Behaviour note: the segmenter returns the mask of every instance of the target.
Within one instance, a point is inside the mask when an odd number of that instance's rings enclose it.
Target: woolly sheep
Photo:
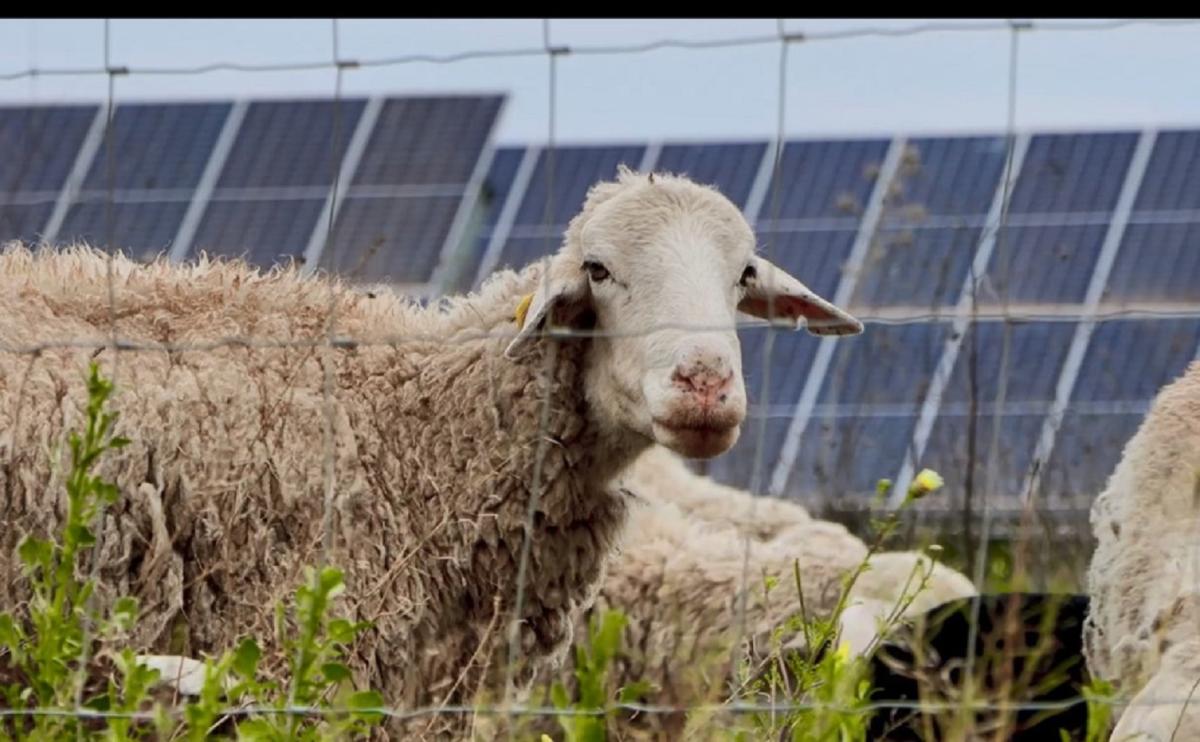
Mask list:
[[[828,618],[833,612],[845,579],[868,555],[867,545],[839,524],[812,519],[798,503],[756,496],[693,473],[678,456],[660,447],[651,447],[620,479],[634,499],[618,550],[613,554],[596,603],[577,621],[576,634],[581,636],[592,618],[613,607],[627,615],[626,652],[614,670],[618,686],[646,679],[661,689],[650,699],[655,703],[685,707],[722,700],[734,673],[730,662],[737,633],[737,601],[744,580],[745,538],[751,538],[745,632],[753,661],[761,661],[771,649],[772,636],[802,610],[794,579],[794,567],[799,567],[804,593],[803,610],[812,618]],[[881,622],[911,596],[904,617],[915,615],[948,600],[975,594],[973,584],[963,576],[915,552],[876,553],[852,588],[840,629],[854,651],[865,651],[877,634]],[[643,715],[638,722],[677,735],[683,716]],[[804,645],[802,634],[785,632],[779,637],[786,650]],[[559,673],[570,684],[572,663]],[[767,579],[777,585],[767,591]]]
[[[304,279],[289,268],[262,273],[235,262],[141,265],[82,246],[55,253],[11,246],[0,255],[0,438],[0,485],[8,526],[0,535],[0,605],[18,605],[26,590],[13,552],[23,533],[49,533],[60,520],[63,502],[50,450],[78,420],[86,363],[96,357],[116,374],[120,432],[135,442],[111,457],[102,470],[122,492],[99,531],[100,606],[120,592],[138,597],[144,613],[131,640],[140,652],[197,655],[230,647],[239,635],[256,635],[274,659],[273,604],[302,579],[301,566],[319,561],[326,512],[324,474],[332,470],[332,560],[347,572],[343,610],[374,625],[354,646],[350,663],[358,675],[400,708],[465,701],[481,689],[502,692],[483,669],[500,667],[521,552],[535,483],[539,483],[519,641],[525,659],[515,678],[524,686],[541,664],[555,661],[570,642],[575,615],[592,600],[626,507],[611,478],[653,441],[691,457],[711,457],[734,445],[746,408],[735,322],[736,310],[808,327],[813,334],[854,335],[862,325],[753,252],[754,235],[737,208],[715,190],[676,176],[646,177],[624,170],[617,181],[594,186],[555,255],[518,273],[501,270],[478,293],[421,309],[389,294],[370,299],[326,278]],[[125,344],[209,344],[198,350],[132,350],[113,356],[109,319]],[[600,336],[543,337],[563,326],[604,331]],[[708,331],[671,327],[649,331],[680,320]],[[322,440],[330,440],[331,462],[321,456]],[[46,343],[37,354],[11,352]],[[330,323],[339,342],[327,344]]]
[[[1141,733],[1150,739],[1166,729],[1164,740],[1182,717],[1178,739],[1200,739],[1200,710],[1193,698],[1184,717],[1184,702],[1200,682],[1200,582],[1197,578],[1200,552],[1200,361],[1192,363],[1180,378],[1162,388],[1135,435],[1126,444],[1121,459],[1092,508],[1091,521],[1097,544],[1088,572],[1088,590],[1093,604],[1085,628],[1085,652],[1091,673],[1114,684],[1131,701],[1114,734],[1114,740]],[[1146,705],[1151,699],[1160,702],[1156,707]]]

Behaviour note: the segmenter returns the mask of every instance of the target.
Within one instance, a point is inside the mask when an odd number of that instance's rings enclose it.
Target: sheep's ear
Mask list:
[[[802,317],[808,332],[817,335],[854,335],[862,332],[863,324],[848,313],[816,294],[799,281],[780,268],[756,255],[750,265],[753,270],[747,281],[748,291],[738,307],[742,312],[765,319],[785,320],[798,329]]]
[[[587,307],[589,292],[587,278],[580,265],[575,265],[573,270],[561,259],[555,257],[550,260],[547,274],[543,275],[533,295],[524,297],[514,309],[514,321],[519,329],[517,334],[506,349],[505,355],[511,359],[545,326],[548,320],[554,325],[571,324]]]

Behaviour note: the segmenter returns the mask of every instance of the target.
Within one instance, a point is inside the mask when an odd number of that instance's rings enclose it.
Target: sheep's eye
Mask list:
[[[748,282],[756,277],[757,273],[755,267],[752,265],[747,265],[743,272],[739,282],[741,286],[746,286]]]
[[[610,276],[609,271],[600,263],[592,261],[588,261],[583,264],[583,268],[587,271],[592,281],[597,282],[601,282],[607,280]]]

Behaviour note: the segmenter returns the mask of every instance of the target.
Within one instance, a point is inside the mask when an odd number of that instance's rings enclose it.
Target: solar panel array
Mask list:
[[[1101,487],[1156,391],[1197,356],[1200,336],[1200,130],[1021,134],[1012,145],[1012,186],[1003,230],[999,225],[1009,141],[999,136],[787,141],[774,177],[775,147],[766,141],[493,148],[489,143],[503,102],[497,95],[327,99],[119,105],[107,138],[104,111],[94,105],[0,108],[0,239],[88,240],[146,255],[163,251],[180,260],[203,250],[269,264],[283,260],[309,261],[357,279],[390,282],[423,293],[470,288],[498,266],[518,267],[554,250],[593,182],[613,177],[619,165],[679,172],[716,185],[743,209],[757,229],[762,251],[815,289],[868,320],[865,334],[852,340],[823,339],[758,326],[741,330],[751,415],[736,449],[706,466],[720,480],[842,509],[866,505],[879,478],[901,478],[927,465],[943,473],[949,486],[939,502],[952,508],[971,491],[1000,508],[1018,508],[1025,496],[1052,510],[1082,511]],[[774,332],[769,368],[763,364],[764,339]],[[330,213],[335,208],[332,241],[324,245]]]
[[[106,131],[107,111],[99,106],[0,107],[0,238],[63,243],[80,240],[146,257],[163,252],[180,260],[200,253],[245,257],[258,264],[315,261],[321,267],[365,280],[440,288],[451,283],[444,259],[452,251],[473,208],[484,159],[502,103],[502,96],[433,96],[330,100],[313,99],[191,103],[126,103],[113,109],[111,131]],[[329,216],[334,209],[334,228],[327,244]]]

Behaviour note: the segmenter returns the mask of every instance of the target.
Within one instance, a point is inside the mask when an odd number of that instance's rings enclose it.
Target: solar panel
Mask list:
[[[83,241],[94,246],[109,249],[114,248],[140,259],[148,259],[168,251],[188,206],[188,201],[160,202],[151,201],[130,203],[118,201],[110,204],[96,200],[72,205],[59,232],[58,241],[64,243]]]
[[[1044,419],[1044,414],[1022,412],[1023,406],[1014,406],[998,415],[983,411],[973,415],[943,415],[934,423],[920,466],[932,468],[944,477],[946,489],[939,497],[938,507],[956,507],[967,495],[968,486],[972,488],[977,504],[984,494],[991,498],[991,505],[999,509],[1014,509],[1030,466]],[[996,423],[999,422],[998,445],[992,445],[997,438]],[[1011,498],[1007,504],[994,498]],[[968,484],[968,472],[972,478]]]
[[[37,242],[52,211],[53,204],[48,202],[37,204],[0,204],[0,243],[14,239],[29,243]]]
[[[896,325],[869,324],[862,335],[838,344],[788,478],[787,492],[792,495],[820,497],[832,507],[837,507],[838,498],[853,498],[852,507],[861,507],[872,493],[879,478],[892,477],[899,468],[911,440],[921,399],[938,359],[948,328],[944,324],[921,323]]]
[[[198,183],[231,105],[227,103],[179,103],[175,104],[124,104],[117,107],[113,116],[111,132],[107,133],[91,165],[84,183],[84,190],[103,192],[108,189],[109,146],[111,142],[112,186],[120,190],[192,189]]]
[[[1138,135],[1132,132],[1106,132],[1082,134],[1046,134],[1033,137],[1012,194],[1010,210],[1013,214],[1036,213],[1107,212],[1114,208]]]
[[[1093,333],[1071,400],[1080,403],[1120,400],[1148,400],[1153,398],[1161,387],[1181,374],[1200,346],[1200,319],[1121,319],[1101,322]]]
[[[967,274],[982,236],[981,229],[970,227],[946,228],[904,228],[890,227],[877,230],[863,264],[853,303],[869,307],[894,306],[924,306],[928,307],[952,305],[958,301]]]
[[[1003,323],[994,321],[977,323],[969,328],[943,395],[939,412],[917,468],[932,467],[945,477],[948,498],[964,496],[968,485],[997,496],[1016,497],[1028,470],[1046,414],[1054,397],[1061,369],[1074,332],[1074,323],[1058,322]],[[997,409],[1002,377],[1005,381],[1003,406]],[[1002,360],[1006,332],[1009,345],[1006,367]],[[1000,423],[998,445],[993,445],[996,423]],[[995,470],[987,468],[994,457]],[[995,481],[985,479],[994,471]],[[968,468],[973,476],[968,484]]]
[[[1043,497],[1053,497],[1054,506],[1064,509],[1070,507],[1085,511],[1090,508],[1092,500],[1101,492],[1120,459],[1123,448],[1143,421],[1146,410],[1122,414],[1112,413],[1095,414],[1068,410],[1059,431],[1056,447],[1042,476]]]
[[[360,280],[423,283],[432,278],[467,187],[492,130],[502,99],[496,96],[427,96],[384,100],[367,137],[351,183],[339,203],[334,231],[321,265]],[[323,228],[316,223],[347,148],[365,108],[365,100],[342,100],[339,108],[333,101],[261,101],[251,104],[200,226],[194,244],[224,253],[245,255],[258,262],[302,257],[316,230]]]
[[[504,147],[496,149],[488,170],[480,186],[473,222],[467,229],[475,237],[462,248],[470,253],[461,256],[461,281],[451,289],[456,292],[470,290],[473,286],[498,218],[508,199],[518,167],[525,154],[525,148]]]
[[[872,190],[888,146],[887,140],[835,140],[831,141],[793,141],[786,144],[782,155],[778,183],[771,182],[760,215],[760,220],[774,220],[777,205],[779,219],[822,218],[840,218],[857,220]]]
[[[1173,210],[1191,210],[1200,209],[1200,131],[1177,131],[1160,131],[1156,139],[1155,146],[1134,206],[1134,211]]]
[[[97,113],[97,106],[74,105],[68,106],[0,107],[0,194],[13,193],[50,192],[57,195],[73,166],[81,144]]]
[[[1075,324],[1070,322],[1015,322],[989,321],[976,323],[967,330],[957,360],[943,393],[942,414],[965,414],[967,405],[972,398],[983,403],[992,403],[998,400],[1002,378],[1006,379],[1004,399],[1010,403],[1045,402],[1043,411],[1053,399],[1061,368],[1075,330]],[[1002,363],[1003,348],[1007,333],[1009,347],[1006,369]]]
[[[950,328],[944,323],[923,323],[888,325],[868,322],[863,334],[838,343],[818,400],[819,404],[910,405],[914,408],[923,400],[926,388],[942,352]]]
[[[1026,227],[1005,227],[998,235],[987,273],[988,285],[986,299],[1041,303],[1083,303],[1108,227],[1107,223]]]
[[[390,99],[384,104],[353,181],[354,185],[427,185],[446,184],[465,185],[471,176],[500,109],[502,97],[435,96]]]
[[[728,198],[743,209],[763,160],[766,149],[766,143],[730,143],[726,144],[670,144],[663,146],[654,170],[686,175],[696,182],[715,186]]]
[[[245,258],[256,265],[268,266],[302,257],[324,204],[324,198],[283,200],[214,200],[209,202],[193,243],[193,253],[204,251],[211,254]]]
[[[870,503],[880,479],[891,478],[899,467],[911,439],[916,416],[912,414],[884,414],[876,413],[839,416],[820,415],[811,420],[803,436],[795,464],[790,474],[788,485],[789,495],[818,500],[831,509],[858,509]]]
[[[365,105],[363,99],[344,99],[339,102],[328,100],[286,100],[256,101],[251,103],[217,185],[219,189],[312,186],[326,187],[331,184],[347,145]]]
[[[1153,301],[1200,302],[1200,238],[1200,221],[1187,223],[1131,224],[1127,226],[1108,284],[1105,299],[1113,302]]]
[[[1103,322],[1095,330],[1056,440],[1056,445],[1042,476],[1043,497],[1053,497],[1056,506],[1086,510],[1095,496],[1101,491],[1120,458],[1123,447],[1142,422],[1152,400],[1162,387],[1179,376],[1200,349],[1200,319],[1121,319]]]
[[[1007,141],[1000,137],[955,137],[951,138],[917,138],[909,139],[894,181],[896,186],[889,204],[890,215],[885,215],[885,219],[903,218],[902,207],[907,206],[910,212],[919,209],[921,213],[934,216],[981,216],[987,213],[1003,171],[1007,150]]]
[[[481,231],[488,236],[495,225],[501,211],[507,201],[518,167],[525,154],[525,148],[506,147],[497,149],[483,183],[479,201],[482,211]]]
[[[618,166],[624,164],[633,169],[638,167],[645,150],[644,146],[585,146],[581,147],[562,147],[542,151],[515,221],[518,226],[547,224],[548,164],[552,159],[553,195],[549,224],[559,231],[580,211],[588,191],[597,181],[615,179]]]
[[[332,241],[322,257],[322,265],[352,279],[365,278],[375,280],[385,277],[393,282],[422,283],[428,281],[438,264],[449,227],[460,202],[458,197],[414,198],[352,198],[345,199],[341,207]]]

